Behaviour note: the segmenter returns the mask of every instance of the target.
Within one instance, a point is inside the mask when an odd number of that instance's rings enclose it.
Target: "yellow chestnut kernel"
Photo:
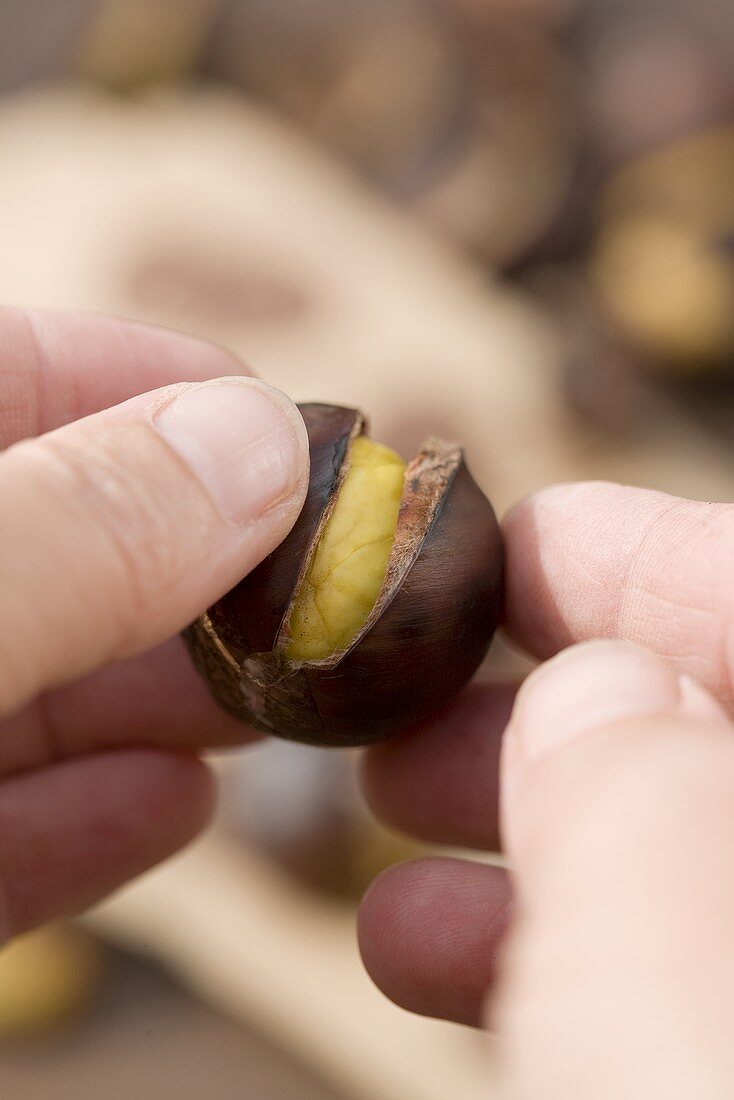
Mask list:
[[[396,531],[406,465],[397,453],[361,435],[350,446],[348,468],[332,513],[325,525],[309,567],[294,602],[289,621],[290,640],[286,648],[286,656],[293,660],[311,661],[324,659],[347,648],[364,625],[380,594]]]

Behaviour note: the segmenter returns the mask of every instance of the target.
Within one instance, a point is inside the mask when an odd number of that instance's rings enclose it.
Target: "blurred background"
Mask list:
[[[0,0],[0,300],[9,303],[102,310],[184,329],[225,343],[296,399],[355,403],[371,416],[373,435],[409,454],[428,433],[462,439],[472,469],[499,509],[550,480],[605,477],[707,499],[734,499],[734,7],[727,0]],[[0,1089],[24,1100],[116,1100],[136,1096],[397,1100],[486,1097],[493,1052],[463,1028],[410,1018],[383,1000],[361,972],[354,939],[355,902],[375,872],[421,850],[372,822],[358,797],[354,755],[272,744],[217,761],[224,789],[219,822],[199,845],[114,898],[84,921],[27,936],[0,953]],[[499,642],[481,674],[489,678],[527,664]]]

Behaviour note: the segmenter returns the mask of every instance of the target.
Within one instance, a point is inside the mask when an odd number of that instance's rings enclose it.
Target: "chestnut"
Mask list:
[[[311,480],[302,512],[286,541],[184,633],[190,652],[217,700],[228,710],[266,733],[298,741],[327,746],[354,746],[378,741],[422,725],[441,712],[475,672],[487,652],[501,612],[503,552],[499,527],[491,505],[468,472],[460,446],[430,438],[407,467],[395,453],[368,438],[364,415],[353,409],[314,403],[299,406],[310,437]]]

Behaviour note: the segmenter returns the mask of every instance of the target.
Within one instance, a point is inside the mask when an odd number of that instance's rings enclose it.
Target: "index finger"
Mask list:
[[[734,509],[731,505],[693,502],[656,492],[600,483],[554,486],[528,498],[511,511],[504,523],[507,554],[507,628],[514,639],[537,658],[546,658],[574,643],[601,638],[618,638],[635,642],[674,662],[677,668],[698,678],[728,706],[734,706],[734,587],[731,583],[731,569],[734,558]]]
[[[0,307],[0,450],[23,439],[39,435],[145,392],[175,383],[204,381],[218,377],[249,373],[243,364],[229,351],[198,338],[162,328],[103,315]]]

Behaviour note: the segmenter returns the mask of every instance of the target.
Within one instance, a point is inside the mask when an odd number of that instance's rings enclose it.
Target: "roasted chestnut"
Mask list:
[[[334,746],[368,744],[421,725],[441,711],[474,673],[485,655],[500,616],[502,584],[502,543],[494,510],[467,470],[460,447],[431,438],[407,467],[397,454],[367,438],[365,419],[357,410],[321,404],[300,405],[310,439],[311,477],[305,505],[290,535],[261,565],[184,633],[194,659],[217,699],[230,711],[265,732],[297,741]]]

